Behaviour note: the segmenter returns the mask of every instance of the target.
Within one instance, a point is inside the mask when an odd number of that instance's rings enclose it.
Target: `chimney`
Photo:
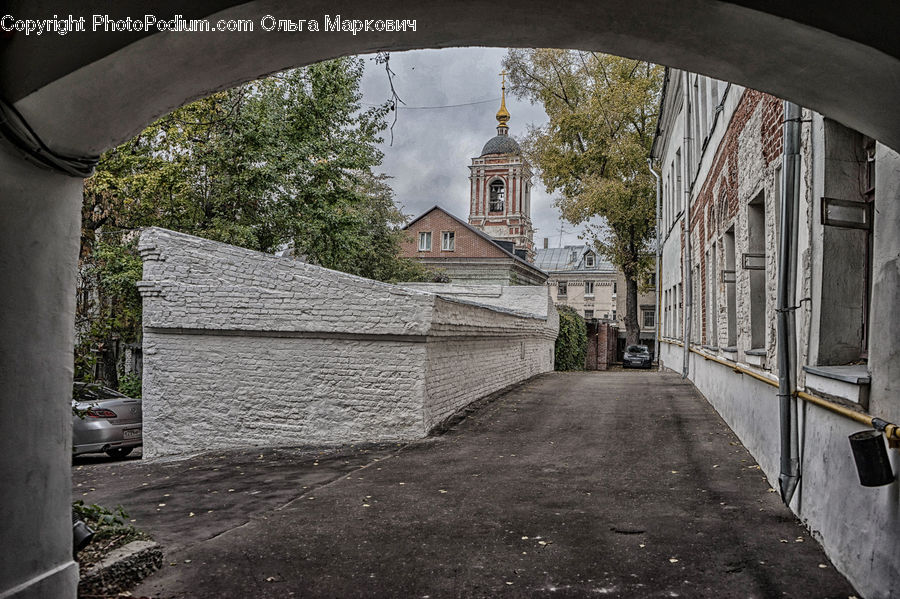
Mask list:
[[[543,249],[548,249],[549,238],[545,237],[543,239]]]

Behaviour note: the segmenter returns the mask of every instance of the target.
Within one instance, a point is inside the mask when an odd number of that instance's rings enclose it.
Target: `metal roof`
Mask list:
[[[616,271],[615,267],[608,261],[601,258],[597,251],[586,245],[569,245],[559,248],[541,248],[535,250],[535,265],[546,272],[557,271],[580,271],[585,272]],[[589,268],[585,266],[584,256],[589,252],[593,252],[595,259],[594,267]]]
[[[517,141],[507,135],[497,135],[489,140],[484,146],[481,155],[482,156],[490,154],[521,154],[521,149]]]

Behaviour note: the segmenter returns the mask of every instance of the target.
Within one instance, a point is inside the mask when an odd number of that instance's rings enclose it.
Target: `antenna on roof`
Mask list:
[[[560,223],[560,234],[559,238],[558,247],[563,247],[563,242],[562,244],[564,232],[565,233],[569,232],[564,229],[564,224],[561,220]]]

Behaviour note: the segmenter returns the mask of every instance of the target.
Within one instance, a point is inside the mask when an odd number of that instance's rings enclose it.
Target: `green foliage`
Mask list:
[[[128,515],[120,505],[113,510],[94,504],[85,504],[81,499],[72,503],[73,515],[84,522],[94,533],[91,543],[79,553],[78,560],[82,566],[98,561],[110,551],[136,540],[146,540],[150,538],[147,534],[139,530],[128,522]]]
[[[130,373],[119,378],[119,391],[131,398],[142,398],[142,380],[141,376]]]
[[[93,177],[85,181],[82,220],[82,270],[85,286],[97,290],[93,298],[79,298],[79,346],[76,352],[76,374],[80,380],[90,380],[98,359],[108,361],[113,339],[129,344],[140,339],[140,298],[134,284],[141,279],[141,262],[135,251],[136,229],[155,225],[268,253],[290,245],[299,258],[329,268],[384,281],[423,280],[428,274],[415,262],[399,257],[404,217],[394,204],[391,190],[385,180],[372,173],[383,157],[377,147],[389,107],[362,108],[359,87],[364,67],[361,59],[342,58],[274,75],[191,103],[158,120],[131,140],[104,154]]]
[[[530,129],[524,144],[526,154],[540,170],[541,178],[549,192],[560,191],[563,197],[556,201],[564,219],[576,225],[583,225],[597,248],[622,270],[627,282],[626,330],[636,343],[638,331],[636,282],[644,280],[652,265],[652,253],[647,250],[654,233],[655,203],[654,180],[648,170],[647,163],[654,135],[663,76],[663,68],[651,63],[591,52],[541,49],[517,49],[507,52],[503,65],[510,73],[513,93],[543,105],[550,121],[543,127]],[[590,223],[596,217],[600,217],[600,226]]]
[[[584,370],[587,345],[587,338],[586,323],[580,314],[570,306],[556,306],[559,313],[559,332],[555,344],[555,370],[561,371]]]

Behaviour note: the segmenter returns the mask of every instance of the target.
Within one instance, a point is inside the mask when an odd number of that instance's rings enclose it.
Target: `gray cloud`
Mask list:
[[[496,134],[495,114],[499,106],[501,61],[506,51],[499,48],[458,48],[454,49],[412,51],[391,54],[390,65],[394,74],[394,87],[408,108],[400,108],[392,147],[388,131],[381,147],[385,157],[380,171],[392,177],[391,185],[405,213],[415,217],[437,203],[465,220],[468,215],[468,167],[472,158],[479,155],[485,142]],[[543,237],[550,237],[550,247],[558,245],[561,239],[559,214],[540,181],[535,176],[532,197],[532,219],[536,229],[535,242],[540,248]],[[529,124],[540,125],[548,120],[542,107],[507,96],[507,107],[511,115],[510,135],[523,137]],[[366,71],[362,82],[363,102],[377,104],[390,98],[390,89],[384,68],[366,56]],[[561,243],[579,243],[577,236],[579,229],[566,223]],[[463,104],[482,100],[489,102],[466,106],[426,110],[413,107]]]

